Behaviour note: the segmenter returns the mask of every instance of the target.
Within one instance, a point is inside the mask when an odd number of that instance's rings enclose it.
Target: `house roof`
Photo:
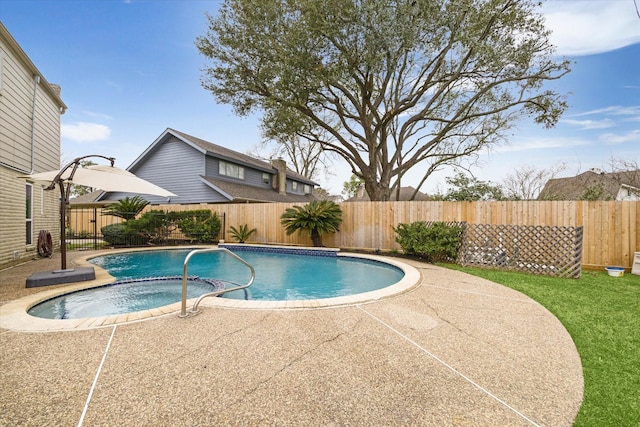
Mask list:
[[[285,202],[289,203],[296,202],[310,202],[317,198],[311,194],[301,195],[288,193],[286,194],[281,194],[271,189],[255,187],[227,181],[204,176],[201,176],[201,179],[215,190],[229,197],[230,201],[237,202]]]
[[[397,189],[391,194],[390,199],[392,201],[398,200],[403,201],[408,201],[413,195],[416,190],[412,186],[400,187],[400,195],[399,199],[395,196],[399,193]],[[358,194],[355,196],[346,200],[347,202],[370,201],[369,195],[364,191],[362,191],[362,194]],[[422,192],[418,191],[415,196],[413,200],[418,201],[429,201],[429,196]]]
[[[615,200],[622,186],[628,186],[640,191],[640,170],[636,170],[620,172],[608,173],[592,170],[590,170],[573,177],[550,179],[545,185],[538,197],[539,200],[579,200],[583,198],[585,193],[588,189],[600,186],[602,189],[602,198]]]
[[[101,206],[114,202],[111,200],[96,201],[101,194],[105,193],[101,190],[95,190],[97,191],[90,192],[83,195],[72,198],[68,201],[70,205],[79,206]]]
[[[275,174],[276,170],[270,163],[245,154],[240,153],[235,151],[176,130],[169,128],[162,134],[170,133],[185,142],[200,148],[202,152],[208,155],[248,165],[260,170],[270,173]],[[319,184],[287,168],[287,177],[296,181],[316,186]]]

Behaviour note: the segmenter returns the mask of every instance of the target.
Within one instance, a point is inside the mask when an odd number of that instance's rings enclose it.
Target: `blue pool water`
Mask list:
[[[181,300],[182,278],[173,277],[159,279],[115,282],[115,284],[78,291],[48,300],[33,307],[29,310],[29,314],[38,317],[52,319],[73,319],[104,316],[133,312],[169,305]],[[219,285],[198,279],[190,279],[188,283],[188,298],[196,298],[203,294],[222,288]]]
[[[401,280],[404,274],[401,269],[378,261],[349,257],[300,255],[243,250],[237,254],[255,268],[255,281],[246,291],[235,291],[224,294],[223,298],[262,300],[298,300],[330,298],[356,294],[384,288]],[[150,281],[137,285],[118,284],[61,296],[36,306],[30,310],[30,314],[51,318],[69,318],[90,317],[130,312],[164,306],[181,300],[181,280],[176,280],[173,284]],[[191,249],[172,249],[166,250],[134,252],[105,255],[88,260],[105,269],[120,282],[144,278],[182,275],[183,261]],[[210,252],[193,255],[189,263],[188,274],[203,279],[226,282],[226,287],[248,283],[250,276],[249,269],[233,257],[223,252]],[[188,285],[190,299],[213,290],[209,284],[199,285],[197,281]],[[35,314],[44,303],[57,306],[43,315]],[[114,305],[117,313],[104,313],[105,307]],[[122,292],[126,295],[112,297],[104,292]],[[83,313],[77,316],[74,311],[77,307]],[[168,288],[173,286],[173,295],[169,296]],[[123,300],[131,300],[129,308]],[[54,317],[62,313],[64,317]]]
[[[255,281],[248,290],[250,294],[249,298],[256,300],[293,300],[326,298],[342,296],[365,292],[385,287],[397,282],[403,277],[403,272],[396,267],[380,262],[358,258],[271,253],[258,251],[242,251],[237,254],[255,268]],[[162,276],[181,275],[184,259],[191,249],[183,249],[124,253],[91,258],[91,262],[105,269],[118,280]],[[237,260],[223,252],[211,252],[194,255],[189,262],[188,273],[203,278],[216,279],[239,284],[246,284],[250,278],[250,270]],[[224,294],[228,298],[244,298],[244,292],[236,292],[240,295]]]

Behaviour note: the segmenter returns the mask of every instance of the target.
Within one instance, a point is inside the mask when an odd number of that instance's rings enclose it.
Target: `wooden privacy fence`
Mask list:
[[[409,223],[417,221],[463,221],[470,224],[583,227],[583,241],[582,262],[583,268],[601,268],[607,265],[616,265],[630,268],[636,251],[640,250],[639,218],[640,202],[632,201],[529,201],[473,202],[416,201],[412,202],[342,202],[343,220],[340,232],[322,237],[324,244],[332,247],[387,251],[401,249],[396,242],[394,228],[400,223]],[[256,228],[257,232],[251,236],[250,242],[272,244],[311,245],[310,237],[296,233],[288,237],[280,223],[280,217],[285,209],[294,205],[287,203],[263,203],[259,204],[205,204],[149,206],[145,209],[172,211],[179,210],[209,209],[226,218],[221,239],[232,240],[228,234],[229,227],[246,224],[251,228]]]

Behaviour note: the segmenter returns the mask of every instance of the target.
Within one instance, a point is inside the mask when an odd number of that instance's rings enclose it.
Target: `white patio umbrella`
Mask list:
[[[21,177],[35,181],[56,182],[68,183],[90,187],[108,192],[124,192],[140,194],[145,194],[166,197],[176,196],[175,194],[158,186],[140,178],[129,172],[118,167],[106,165],[93,165],[86,167],[78,167],[73,175],[71,179],[70,178],[73,169],[69,168],[61,173],[62,169],[29,175]]]
[[[154,184],[142,179],[127,171],[113,166],[115,159],[99,155],[90,155],[77,158],[62,168],[57,170],[23,176],[21,178],[37,181],[51,182],[46,189],[53,190],[57,184],[60,188],[61,200],[60,212],[61,216],[61,269],[66,270],[66,233],[65,226],[66,206],[69,201],[71,184],[87,186],[109,192],[122,192],[153,195],[165,197],[176,196],[175,194]],[[82,160],[90,157],[100,157],[110,161],[111,165],[94,165],[84,168],[79,165]]]

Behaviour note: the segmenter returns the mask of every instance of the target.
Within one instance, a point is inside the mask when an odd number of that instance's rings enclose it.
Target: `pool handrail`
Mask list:
[[[196,249],[191,251],[186,257],[183,263],[182,289],[181,312],[178,317],[187,317],[191,314],[197,313],[198,306],[203,299],[207,297],[219,296],[227,292],[239,290],[247,288],[252,284],[255,278],[255,271],[253,267],[240,257],[226,248],[212,247],[213,248]],[[230,255],[238,260],[249,268],[251,272],[251,277],[248,283],[243,285],[227,289],[224,289],[201,295],[196,301],[190,313],[186,313],[187,291],[188,263],[191,257],[196,254],[212,252],[216,252],[217,251],[222,251]]]

